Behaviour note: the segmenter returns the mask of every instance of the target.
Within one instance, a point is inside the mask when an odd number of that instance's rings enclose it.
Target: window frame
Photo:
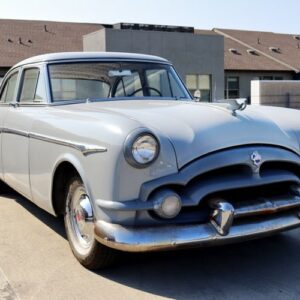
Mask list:
[[[2,83],[0,87],[0,96],[6,84],[6,83],[12,75],[18,72],[18,76],[16,85],[17,87],[15,91],[14,97],[14,101],[10,102],[1,102],[0,100],[0,105],[3,106],[7,106],[13,104],[13,105],[22,106],[42,106],[49,105],[50,94],[47,73],[47,64],[43,62],[39,63],[37,63],[25,65],[17,66],[14,68],[9,70],[5,75],[2,81]],[[19,102],[20,98],[21,88],[20,84],[22,79],[24,69],[25,70],[29,68],[39,68],[40,70],[40,74],[43,78],[44,84],[45,94],[46,100],[45,98],[43,102]]]
[[[225,76],[225,99],[236,99],[240,97],[240,77],[238,76],[232,75],[228,75],[230,76]],[[237,83],[238,87],[237,89],[229,89],[229,84],[227,83],[229,83],[228,79],[231,78],[235,78],[237,79]],[[229,98],[229,91],[238,91],[238,96],[235,98]]]
[[[171,63],[165,62],[160,62],[148,60],[131,59],[127,60],[127,59],[122,60],[116,59],[79,59],[81,60],[73,59],[69,60],[52,61],[45,63],[45,72],[47,75],[47,89],[49,100],[48,99],[49,105],[60,105],[78,103],[82,102],[86,102],[86,100],[79,99],[73,100],[67,100],[55,101],[53,98],[53,93],[50,74],[50,66],[55,65],[77,63],[75,64],[86,63],[142,63],[146,64],[150,63],[162,65],[168,65],[175,76],[178,80],[178,85],[183,91],[186,97],[185,101],[189,101],[193,100],[193,98],[185,84],[183,80],[177,71]],[[114,91],[115,86],[112,86],[110,93]],[[121,97],[120,97],[118,100],[129,100]],[[109,97],[106,101],[112,101]],[[134,98],[130,99],[134,101]]]
[[[17,73],[16,87],[14,93],[14,99],[10,102],[5,102],[0,100],[0,105],[8,105],[16,103],[18,98],[19,85],[21,69],[22,68],[18,67],[7,72],[7,73],[3,79],[1,84],[0,93],[0,99],[8,81],[9,81],[11,77]]]
[[[34,96],[35,96],[37,88],[39,77],[40,79],[40,68],[36,67],[28,67],[24,68],[23,67],[22,74],[20,82],[20,94],[18,100],[19,103],[22,104],[26,103],[30,103],[34,102],[34,98],[32,101],[22,101],[21,98],[24,86],[24,82],[26,71],[33,70],[38,70],[38,74],[34,91]]]
[[[45,65],[37,64],[34,64],[30,65],[26,65],[22,67],[20,76],[19,80],[19,84],[17,98],[17,102],[19,106],[39,106],[43,105],[48,104],[48,100],[49,98],[47,90],[47,81],[45,77],[44,66]],[[31,69],[38,69],[39,73],[37,83],[35,89],[35,93],[36,95],[37,86],[38,88],[39,79],[42,78],[43,82],[46,99],[42,101],[34,101],[34,99],[31,101],[20,101],[24,83],[24,80],[25,72]]]

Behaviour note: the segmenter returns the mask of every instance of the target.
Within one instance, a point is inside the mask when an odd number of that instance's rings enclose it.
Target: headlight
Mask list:
[[[155,161],[159,153],[159,145],[158,141],[152,133],[143,131],[143,132],[136,134],[132,135],[132,134],[127,137],[125,144],[125,152],[124,150],[125,157],[128,163],[135,167],[140,168],[146,167]]]
[[[153,161],[156,156],[157,152],[158,144],[155,138],[151,135],[144,135],[142,136],[137,138],[133,144],[132,149],[132,154],[134,159],[140,164],[146,164]]]

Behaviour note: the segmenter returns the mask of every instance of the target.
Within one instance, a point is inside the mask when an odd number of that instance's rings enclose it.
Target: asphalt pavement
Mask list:
[[[145,254],[122,254],[119,259],[118,264],[111,268],[97,272],[87,271],[73,257],[64,233],[63,220],[55,218],[17,194],[11,192],[0,197],[0,298],[9,300],[18,299],[114,299],[118,300],[129,299],[218,299],[300,299],[300,230],[298,229],[272,237],[244,243],[219,247],[177,251],[172,252]]]

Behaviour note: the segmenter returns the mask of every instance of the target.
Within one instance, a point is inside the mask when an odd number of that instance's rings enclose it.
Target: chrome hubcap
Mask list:
[[[93,215],[92,208],[90,202],[90,201],[87,195],[84,195],[79,202],[74,211],[75,215],[76,223],[77,221],[78,228],[84,237],[85,236],[90,235],[90,223],[93,222]]]
[[[88,250],[92,245],[94,238],[94,221],[93,210],[88,196],[82,188],[82,187],[77,189],[70,200],[68,208],[68,216],[69,220],[75,240],[78,244],[79,247]]]

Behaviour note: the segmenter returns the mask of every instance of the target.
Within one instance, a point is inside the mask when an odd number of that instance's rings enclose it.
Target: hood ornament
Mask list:
[[[260,155],[258,151],[254,151],[251,155],[250,158],[254,167],[254,172],[258,172],[263,160],[261,155]]]
[[[236,116],[236,111],[240,111],[244,110],[247,106],[247,99],[245,98],[239,98],[235,99],[225,99],[219,100],[216,102],[222,103],[226,103],[230,105],[226,108],[232,111],[232,115],[235,116]]]

